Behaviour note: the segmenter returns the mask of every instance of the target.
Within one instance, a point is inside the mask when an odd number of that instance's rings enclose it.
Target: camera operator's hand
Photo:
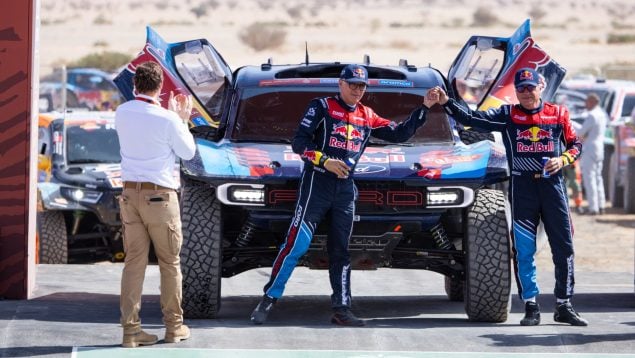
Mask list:
[[[327,159],[324,163],[324,167],[329,171],[337,175],[338,178],[343,179],[347,178],[349,176],[350,168],[342,160],[336,159]]]

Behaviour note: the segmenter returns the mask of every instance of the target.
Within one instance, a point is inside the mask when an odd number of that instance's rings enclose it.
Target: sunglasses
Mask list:
[[[521,85],[515,87],[517,92],[522,93],[526,91],[533,92],[536,88],[538,86],[530,85]]]
[[[352,83],[346,82],[351,90],[365,90],[367,86],[365,83]]]

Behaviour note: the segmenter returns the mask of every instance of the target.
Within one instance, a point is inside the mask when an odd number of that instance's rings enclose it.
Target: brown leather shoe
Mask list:
[[[168,343],[177,343],[183,340],[190,338],[190,331],[189,327],[184,324],[179,327],[175,329],[166,329],[165,342]]]
[[[141,345],[152,345],[157,343],[158,339],[157,335],[149,334],[141,330],[135,333],[124,333],[123,339],[122,346],[126,348],[133,348],[137,347]]]

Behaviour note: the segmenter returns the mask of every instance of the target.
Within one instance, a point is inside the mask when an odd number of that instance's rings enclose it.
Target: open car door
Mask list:
[[[566,70],[557,63],[535,43],[530,33],[530,22],[528,18],[509,38],[478,36],[472,36],[463,48],[451,66],[448,75],[449,85],[448,92],[455,98],[463,100],[472,108],[483,110],[509,103],[517,103],[513,81],[515,73],[520,69],[526,67],[533,68],[545,78],[546,84],[542,97],[545,101],[550,101],[558,87],[564,78]]]
[[[160,97],[162,106],[167,108],[170,92],[192,95],[194,100],[193,110],[190,119],[191,130],[204,132],[218,128],[223,113],[226,98],[229,94],[232,83],[232,73],[229,67],[221,56],[207,40],[201,39],[176,43],[167,43],[151,28],[147,26],[147,36],[146,45],[137,58],[130,62],[126,67],[114,80],[123,96],[125,101],[134,99],[133,84],[133,78],[137,65],[147,61],[153,61],[160,64],[164,72],[164,82]]]

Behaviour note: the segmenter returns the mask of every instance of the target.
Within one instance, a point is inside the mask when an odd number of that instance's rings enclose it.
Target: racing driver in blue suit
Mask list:
[[[339,82],[339,95],[311,100],[300,123],[292,144],[293,151],[301,156],[304,162],[304,168],[298,190],[298,200],[288,233],[273,266],[269,282],[265,285],[263,298],[252,313],[251,320],[255,325],[264,323],[274,303],[282,296],[285,286],[298,262],[308,249],[315,230],[323,218],[328,214],[331,221],[327,241],[330,283],[333,291],[331,301],[334,312],[331,323],[347,326],[364,326],[364,321],[355,317],[351,311],[350,258],[348,247],[352,231],[357,191],[351,175],[371,136],[391,142],[404,142],[413,136],[418,128],[425,122],[427,110],[435,102],[426,97],[422,106],[412,112],[407,120],[399,124],[381,117],[370,108],[360,103],[368,83],[367,69],[358,65],[346,65],[341,72]]]
[[[519,324],[526,326],[540,325],[540,310],[536,298],[539,292],[536,280],[536,236],[538,224],[542,219],[547,234],[555,267],[555,291],[556,303],[554,321],[584,327],[589,323],[573,309],[570,299],[574,292],[574,267],[573,228],[570,215],[566,187],[561,170],[564,166],[572,164],[581,154],[581,143],[572,126],[567,108],[542,101],[541,96],[544,85],[538,73],[532,68],[522,68],[515,74],[514,83],[519,105],[504,105],[499,108],[486,111],[472,111],[447,95],[441,88],[436,87],[429,91],[428,96],[435,98],[455,120],[463,124],[502,133],[511,175],[510,179],[509,198],[512,208],[512,233],[516,280],[520,296],[525,304],[525,315]]]

